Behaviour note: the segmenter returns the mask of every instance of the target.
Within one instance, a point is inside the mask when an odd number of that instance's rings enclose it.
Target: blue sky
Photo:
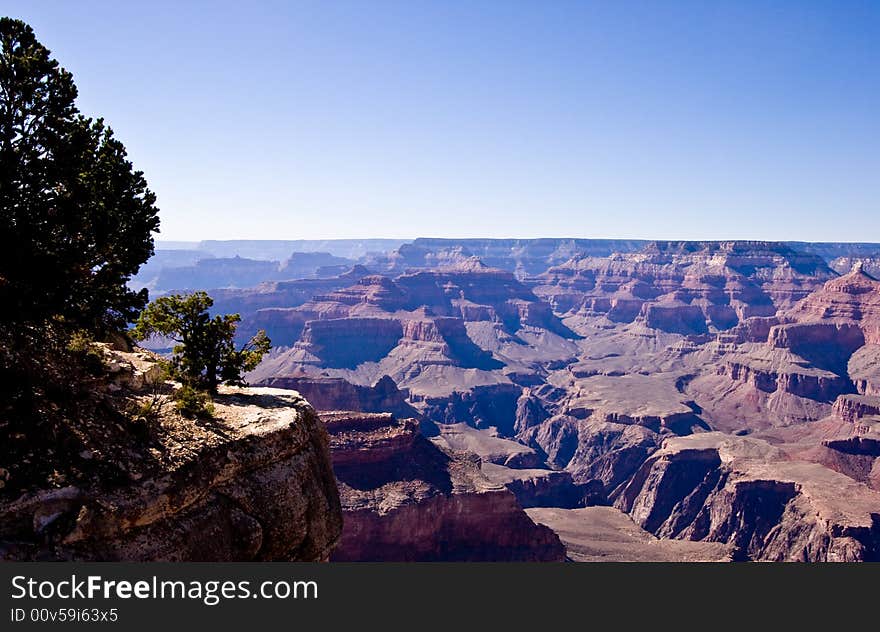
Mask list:
[[[0,1],[1,13],[25,19],[77,81],[83,112],[106,117],[160,198],[163,240],[449,236],[520,237],[550,236],[709,239],[731,238],[880,241],[880,2],[463,2],[128,2]]]

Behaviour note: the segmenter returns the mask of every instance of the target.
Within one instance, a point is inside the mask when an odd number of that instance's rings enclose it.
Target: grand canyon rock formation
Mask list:
[[[507,489],[509,499],[560,534],[572,559],[622,559],[623,542],[652,559],[861,560],[877,558],[880,471],[880,283],[870,275],[870,257],[880,257],[880,247],[864,244],[813,244],[758,242],[637,242],[573,240],[417,240],[391,251],[364,256],[349,271],[326,278],[275,281],[255,288],[219,290],[218,304],[243,312],[243,336],[265,326],[280,347],[250,377],[252,383],[301,390],[323,410],[349,410],[417,419],[418,433],[443,454],[467,454],[478,463],[483,483]],[[396,507],[397,490],[379,485],[370,492],[371,513],[384,502]],[[444,494],[435,490],[421,499],[406,501],[404,513],[423,511]],[[367,440],[363,453],[381,447]]]
[[[478,461],[440,449],[420,434],[413,420],[396,420],[391,414],[327,412],[321,414],[331,438],[331,450],[344,513],[344,527],[339,546],[333,551],[332,560],[346,561],[563,561],[565,550],[555,533],[545,526],[535,524],[524,512],[511,492],[501,485],[490,482],[480,471]]]
[[[771,316],[803,297],[835,274],[820,257],[798,252],[782,244],[759,242],[652,242],[639,252],[614,255],[606,258],[578,257],[547,271],[541,281],[540,295],[548,298],[557,311],[601,315],[618,324],[641,320],[650,328],[681,334],[704,334],[710,330],[725,330],[752,316]]]
[[[651,455],[621,491],[615,505],[631,515],[637,524],[658,536],[730,543],[736,558],[782,561],[875,561],[880,553],[880,493],[818,464],[788,459],[781,451],[764,441],[712,432],[668,439],[662,449]]]

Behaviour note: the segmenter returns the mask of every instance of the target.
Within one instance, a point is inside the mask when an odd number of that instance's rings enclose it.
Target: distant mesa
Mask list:
[[[673,333],[699,335],[731,329],[747,318],[772,316],[795,303],[835,274],[819,256],[800,253],[780,242],[650,242],[639,252],[614,254],[607,258],[577,257],[544,273],[536,292],[558,311],[574,315],[604,316],[613,322],[642,322],[651,328]]]

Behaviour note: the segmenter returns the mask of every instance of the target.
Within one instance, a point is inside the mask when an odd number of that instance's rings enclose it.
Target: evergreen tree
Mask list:
[[[0,18],[0,223],[0,335],[19,344],[40,342],[48,328],[62,336],[79,329],[100,334],[123,329],[147,302],[147,291],[133,292],[125,284],[154,251],[153,236],[159,225],[154,194],[148,189],[142,173],[133,169],[123,146],[101,119],[95,120],[82,116],[74,105],[77,92],[71,76],[36,39],[31,28],[19,20]]]
[[[171,365],[173,375],[187,386],[204,389],[215,395],[219,384],[243,385],[243,374],[256,368],[262,358],[270,350],[270,341],[262,329],[240,350],[236,349],[234,339],[240,318],[238,314],[219,315],[212,318],[209,312],[214,302],[207,293],[201,291],[186,295],[172,295],[158,298],[147,306],[141,314],[133,331],[133,337],[142,340],[156,334],[168,337],[177,343],[173,350]]]

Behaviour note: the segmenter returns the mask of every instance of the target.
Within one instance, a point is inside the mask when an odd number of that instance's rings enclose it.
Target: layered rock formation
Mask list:
[[[872,561],[880,559],[880,493],[815,463],[786,460],[782,452],[763,441],[729,436],[719,433],[702,434],[667,440],[662,449],[651,456],[621,491],[615,505],[630,514],[638,525],[657,536],[728,543],[733,546],[735,558],[780,561]]]
[[[226,258],[209,256],[198,251],[164,251],[142,271],[138,275],[135,282],[149,288],[154,294],[208,288],[248,288],[266,282],[336,276],[351,268],[355,261],[335,256],[325,252],[295,252],[282,261],[244,258],[238,255]],[[178,261],[186,265],[172,265]]]
[[[605,495],[601,484],[595,481],[585,485],[575,483],[569,472],[541,468],[517,469],[491,463],[484,463],[481,468],[484,475],[493,482],[502,484],[513,493],[521,506],[525,508],[542,507],[575,508],[604,503]]]
[[[865,395],[849,394],[838,397],[833,406],[831,415],[815,425],[816,430],[808,435],[808,439],[794,446],[797,456],[814,461],[880,491],[880,397]]]
[[[458,266],[437,271],[408,274],[392,279],[378,275],[368,275],[347,286],[318,295],[290,310],[291,296],[281,294],[283,287],[259,295],[261,311],[247,319],[243,327],[248,331],[271,315],[277,319],[285,342],[295,334],[299,341],[287,362],[301,364],[307,359],[327,368],[353,368],[364,362],[377,361],[401,344],[400,355],[406,355],[420,347],[437,352],[425,360],[436,364],[438,354],[453,364],[482,369],[500,368],[500,364],[492,362],[491,355],[473,344],[465,327],[465,322],[486,321],[498,323],[511,334],[525,326],[540,327],[563,336],[574,336],[551,311],[509,273],[487,268],[478,262],[467,260]],[[342,339],[333,349],[325,344],[325,340],[348,335],[358,338],[363,345]],[[223,295],[219,305],[227,308],[235,306]],[[251,304],[240,306],[253,308],[258,297],[250,297]],[[322,353],[338,354],[328,358],[322,357]],[[280,304],[273,307],[266,301],[275,301]],[[272,331],[276,328],[269,324],[266,331]],[[351,356],[344,360],[340,354]]]
[[[200,259],[191,266],[173,267],[163,268],[152,285],[155,292],[190,290],[208,287],[251,287],[261,282],[279,278],[280,267],[278,262],[247,259],[236,256],[231,258],[208,258]]]
[[[865,273],[875,278],[880,278],[880,251],[875,250],[872,256],[845,256],[835,258],[829,262],[829,266],[839,274],[844,275],[851,271],[855,266],[860,266]]]
[[[788,316],[802,326],[821,324],[838,329],[837,336],[831,335],[832,340],[838,344],[857,348],[863,344],[880,344],[880,281],[866,274],[862,266],[858,263],[850,273],[827,282],[822,289],[808,296],[791,310]],[[861,331],[861,338],[849,329],[857,329]]]
[[[370,265],[384,272],[404,272],[411,269],[432,268],[476,257],[489,266],[513,272],[521,279],[544,272],[551,266],[568,260],[577,255],[607,256],[615,252],[630,252],[640,249],[646,242],[640,240],[584,239],[455,239],[420,238],[409,244],[401,245],[397,250],[384,256],[375,256],[369,261]]]
[[[239,312],[245,319],[259,310],[268,308],[281,309],[289,309],[303,304],[317,295],[330,292],[351,284],[370,272],[362,266],[356,265],[343,273],[334,277],[315,279],[303,279],[263,283],[251,288],[241,289],[213,289],[210,293],[214,301],[214,309],[220,313]]]
[[[578,244],[493,242],[423,242],[368,261],[371,271],[294,304],[263,302],[258,311],[274,321],[289,342],[250,377],[261,384],[306,390],[321,410],[348,409],[418,418],[419,427],[442,452],[466,453],[490,485],[501,488],[563,535],[571,559],[620,558],[624,542],[650,559],[856,560],[876,558],[876,489],[880,488],[880,353],[877,282],[859,268],[840,277],[824,263],[830,256],[845,256],[843,247],[754,242],[657,242],[611,254]],[[431,483],[420,498],[404,481],[423,480],[427,473],[399,475],[398,461],[385,459],[385,442],[368,440],[362,458],[375,448],[387,480],[352,484],[352,502],[366,504],[361,538],[381,539],[380,505],[389,504],[395,530],[424,511],[431,534],[443,529],[434,514],[447,512],[441,486]],[[409,433],[381,423],[373,431],[402,440]],[[413,557],[439,555],[435,549],[413,553]]]
[[[748,317],[771,316],[802,298],[834,275],[821,258],[797,252],[783,244],[764,242],[653,242],[637,253],[616,254],[608,258],[578,257],[551,269],[541,277],[536,293],[549,301],[556,311],[604,316],[615,323],[642,321],[649,327],[674,333],[699,335],[712,331],[729,329]]]
[[[333,256],[359,260],[373,253],[390,251],[402,245],[405,240],[374,238],[367,239],[287,240],[205,240],[184,244],[189,248],[212,254],[217,257],[242,257],[261,260],[282,261],[292,253],[328,253]]]
[[[271,378],[265,382],[271,387],[295,390],[305,397],[316,410],[324,411],[347,410],[372,413],[387,412],[402,418],[410,418],[417,415],[417,411],[407,401],[408,391],[400,390],[390,377],[384,376],[371,386],[353,384],[341,378],[307,376],[294,376]]]
[[[533,381],[540,367],[532,362],[505,362],[499,355],[523,353],[523,348],[534,349],[539,356],[544,339],[551,337],[571,346],[576,337],[551,310],[509,272],[489,268],[469,258],[455,266],[401,275],[394,279],[379,275],[369,275],[346,287],[320,295],[285,313],[285,323],[302,322],[302,329],[294,346],[265,362],[250,376],[255,383],[276,384],[279,378],[324,374],[358,384],[370,384],[387,375],[408,392],[409,401],[425,419],[446,425],[465,421],[480,428],[498,427],[506,434],[512,434],[516,404],[524,382]]]
[[[833,413],[836,417],[845,422],[854,424],[864,417],[880,416],[880,397],[874,396],[856,395],[852,394],[839,396],[833,405]]]
[[[858,393],[865,395],[880,395],[880,345],[867,345],[854,352],[850,358],[847,368],[848,373]]]
[[[493,484],[481,474],[477,462],[441,450],[418,433],[416,423],[410,420],[396,420],[391,414],[341,413],[322,414],[331,437],[331,450],[342,501],[345,525],[339,545],[331,556],[335,561],[561,561],[565,555],[564,548],[555,534],[548,528],[534,523],[522,510],[513,494],[501,485]]]
[[[579,420],[565,416],[556,416],[520,434],[522,440],[543,450],[548,456],[548,463],[552,466],[569,472],[575,482],[584,485],[598,484],[604,499],[609,496],[632,475],[650,454],[656,450],[660,442],[660,435],[642,426],[603,422],[595,420]]]
[[[575,509],[547,508],[533,508],[527,510],[528,515],[537,522],[548,526],[558,533],[565,545],[570,559],[579,562],[720,562],[731,561],[730,546],[722,543],[664,539],[658,538],[635,524],[629,516],[612,507],[595,506]]]
[[[772,411],[771,419],[783,424],[820,419],[831,412],[829,407],[839,396],[851,393],[873,394],[877,371],[876,341],[880,332],[880,282],[865,274],[858,265],[849,274],[831,280],[783,313],[774,321],[765,321],[752,329],[760,334],[766,331],[766,340],[761,343],[724,339],[722,355],[714,370],[735,385],[745,385],[750,389],[739,395],[751,398],[755,414],[761,409]],[[703,402],[708,403],[714,398],[706,392],[713,390],[717,393],[717,382],[703,379],[691,384],[697,392],[703,391]],[[725,396],[728,403],[737,398]]]

